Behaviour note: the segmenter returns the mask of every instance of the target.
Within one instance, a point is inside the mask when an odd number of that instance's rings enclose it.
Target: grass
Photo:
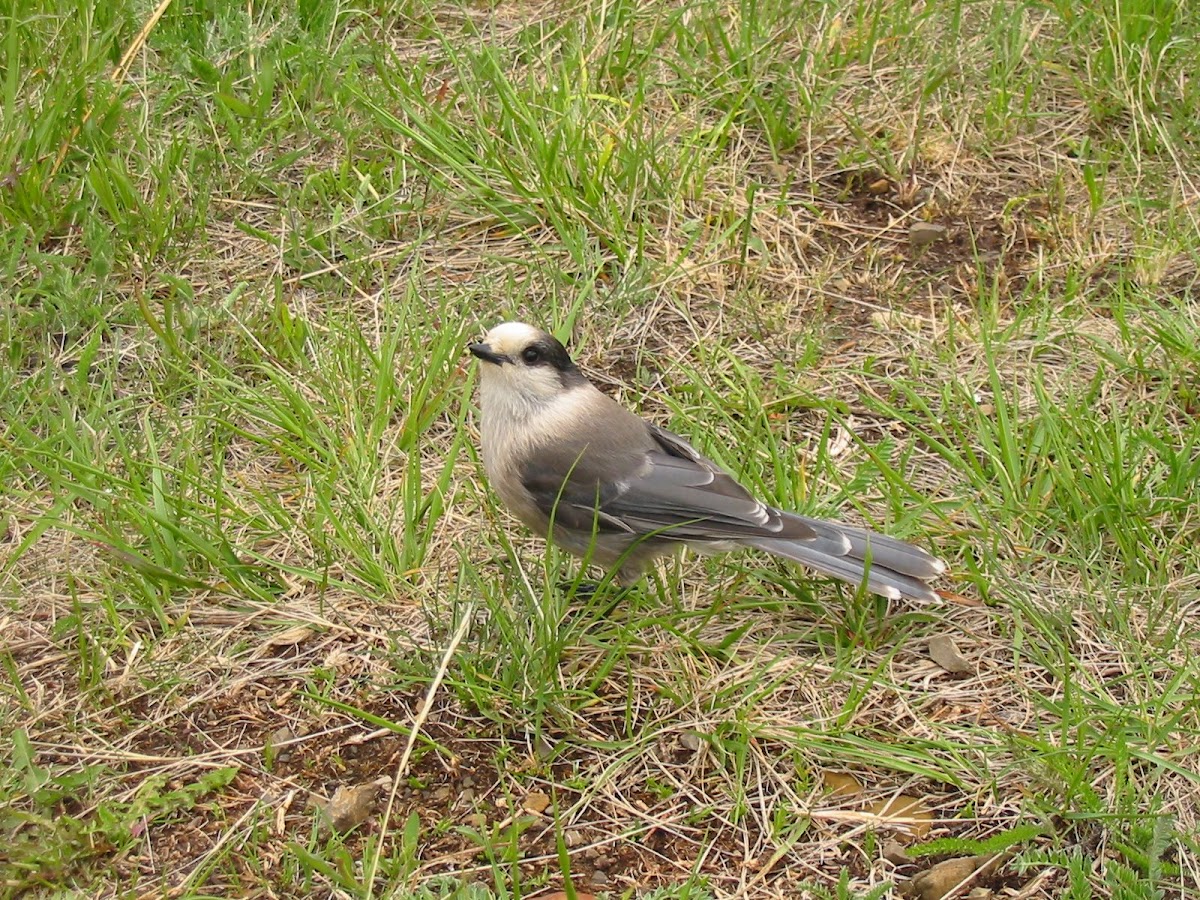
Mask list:
[[[117,896],[522,897],[544,890],[662,898],[885,896],[946,860],[1001,855],[958,887],[1033,897],[1186,897],[1200,892],[1197,593],[1200,589],[1200,316],[1197,311],[1200,17],[1180,0],[891,4],[870,0],[537,4],[170,4],[48,2],[0,9],[0,705],[0,891],[5,896]],[[951,564],[941,605],[890,604],[756,556],[672,561],[634,593],[578,591],[577,565],[514,525],[489,492],[478,460],[468,339],[512,316],[554,329],[605,391],[691,438],[763,497],[806,513],[862,521],[933,548]],[[361,787],[371,801],[332,828],[324,805],[339,787]],[[929,640],[951,635],[971,671],[954,676],[930,659]],[[947,228],[926,247],[908,237],[921,222]]]

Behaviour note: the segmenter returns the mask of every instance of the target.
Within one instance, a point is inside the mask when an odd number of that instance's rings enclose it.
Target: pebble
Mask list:
[[[940,224],[924,222],[915,222],[909,228],[909,242],[916,247],[925,246],[945,238],[948,229]]]
[[[893,839],[885,841],[882,852],[884,858],[895,865],[904,865],[912,861],[903,844],[898,841]]]
[[[356,785],[339,785],[325,808],[328,824],[336,832],[347,831],[365,822],[372,812],[374,802],[381,790],[381,785],[375,782]]]
[[[536,814],[541,814],[550,806],[551,800],[544,792],[536,791],[527,795],[522,804],[523,808],[527,811]]]
[[[946,672],[952,674],[970,674],[976,670],[960,651],[952,637],[948,635],[936,635],[929,640],[928,652],[933,661]]]
[[[272,732],[267,738],[266,745],[272,747],[275,760],[282,760],[291,755],[295,748],[287,743],[297,737],[290,727],[284,726]]]

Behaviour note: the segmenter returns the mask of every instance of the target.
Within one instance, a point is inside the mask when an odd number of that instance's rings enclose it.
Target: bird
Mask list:
[[[585,560],[613,570],[620,585],[634,584],[657,558],[674,553],[682,544],[705,555],[751,547],[891,599],[935,600],[938,596],[927,582],[945,572],[945,563],[920,547],[863,528],[778,509],[755,498],[731,474],[701,454],[683,438],[633,413],[599,390],[577,366],[562,343],[542,329],[511,320],[497,325],[467,350],[480,361],[480,437],[482,460],[489,484],[505,506],[529,528]]]

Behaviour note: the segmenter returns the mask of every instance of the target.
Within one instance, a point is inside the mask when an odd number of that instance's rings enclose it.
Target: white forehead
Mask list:
[[[492,328],[485,337],[484,341],[495,351],[499,353],[511,353],[522,349],[538,338],[542,337],[544,333],[535,327],[519,322],[513,321],[500,324]]]

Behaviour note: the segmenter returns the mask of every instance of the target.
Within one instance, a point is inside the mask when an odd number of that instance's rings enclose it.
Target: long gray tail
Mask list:
[[[822,574],[842,580],[857,586],[866,581],[868,590],[893,599],[904,598],[928,601],[937,600],[937,595],[925,582],[943,573],[946,567],[943,562],[922,549],[890,537],[853,526],[784,513],[816,531],[816,537],[805,540],[757,539],[748,544],[774,555],[800,563]]]

